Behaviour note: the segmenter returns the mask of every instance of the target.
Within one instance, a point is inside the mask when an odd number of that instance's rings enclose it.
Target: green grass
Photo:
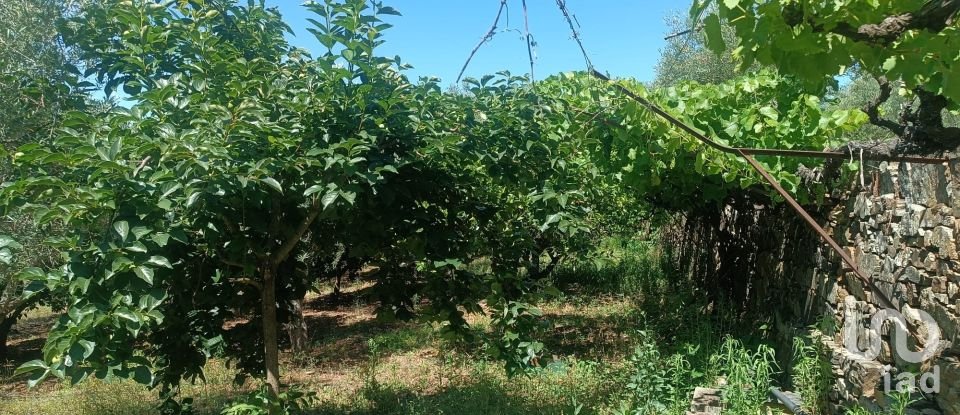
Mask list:
[[[4,397],[0,402],[0,415],[139,415],[156,414],[158,401],[156,393],[131,381],[108,382],[94,379],[72,387],[64,383],[49,383],[36,390],[24,391]],[[207,382],[183,386],[183,395],[194,399],[199,414],[218,414],[224,405],[244,390],[233,386],[232,381],[235,372],[226,368],[222,363],[214,361],[206,366]]]

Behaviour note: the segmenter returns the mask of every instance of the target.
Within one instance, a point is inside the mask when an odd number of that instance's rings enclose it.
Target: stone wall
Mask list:
[[[940,394],[923,396],[914,413],[960,415],[960,259],[956,238],[960,236],[960,159],[945,165],[924,165],[882,162],[864,166],[848,188],[834,191],[833,204],[811,212],[907,319],[911,334],[905,341],[919,351],[927,333],[918,320],[921,311],[933,317],[942,333],[935,357],[919,365],[903,361],[892,351],[889,324],[878,330],[870,329],[870,319],[880,308],[876,295],[861,282],[794,212],[785,206],[770,207],[735,196],[719,211],[691,214],[670,232],[666,232],[667,242],[684,254],[677,257],[677,265],[713,296],[748,311],[765,310],[759,318],[775,327],[782,340],[784,357],[789,355],[790,338],[809,332],[811,323],[829,327],[820,337],[837,377],[831,396],[833,412],[843,414],[843,408],[855,404],[879,410],[891,403],[884,393],[884,378],[888,376],[895,387],[899,373],[937,373],[940,380]],[[881,338],[882,352],[874,359],[866,360],[843,346],[844,335],[854,336],[861,351],[874,338]]]
[[[870,327],[870,318],[881,308],[875,293],[829,255],[823,260],[836,265],[834,273],[822,273],[813,280],[808,296],[824,299],[820,310],[833,316],[839,328],[834,335],[823,338],[838,378],[833,397],[838,404],[845,405],[857,402],[866,407],[876,409],[890,404],[884,393],[884,376],[895,387],[899,373],[931,373],[939,377],[940,393],[934,396],[925,396],[931,405],[936,402],[945,415],[960,415],[960,369],[956,357],[960,352],[960,264],[955,234],[960,234],[960,163],[955,161],[945,165],[921,165],[905,163],[881,163],[863,168],[864,172],[844,201],[831,211],[826,224],[839,244],[845,248],[861,270],[870,275],[879,289],[905,317],[911,335],[905,341],[914,351],[926,347],[927,328],[920,320],[921,310],[933,318],[941,333],[934,357],[919,364],[903,361],[891,346],[895,336],[889,324],[879,330]],[[855,336],[860,349],[865,349],[872,337],[881,337],[882,351],[876,359],[866,360],[853,354],[843,346],[844,336]]]

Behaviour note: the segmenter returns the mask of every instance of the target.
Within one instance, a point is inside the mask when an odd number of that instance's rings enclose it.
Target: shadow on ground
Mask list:
[[[570,406],[546,401],[535,402],[531,399],[526,399],[512,395],[509,385],[496,382],[481,381],[474,384],[451,386],[435,393],[423,395],[403,387],[386,386],[362,389],[361,394],[371,404],[365,409],[332,407],[321,405],[310,412],[314,415],[397,415],[430,414],[456,414],[460,415],[499,414],[505,415],[520,414],[556,414],[565,413],[570,410]]]

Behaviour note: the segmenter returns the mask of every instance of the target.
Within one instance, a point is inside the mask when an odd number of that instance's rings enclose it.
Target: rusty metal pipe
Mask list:
[[[707,145],[717,150],[731,154],[738,154],[743,153],[753,155],[841,159],[847,159],[851,157],[850,153],[827,151],[772,149],[758,148],[737,148],[724,145],[716,142],[676,118],[659,107],[620,84],[613,82],[610,78],[595,70],[591,70],[591,74],[599,79],[610,82],[612,86],[624,94],[690,135]],[[867,154],[863,154],[864,159],[880,161],[907,162],[926,164],[938,164],[948,162],[947,158],[938,157],[906,156]]]
[[[894,308],[892,302],[875,284],[872,279],[861,271],[854,261],[846,252],[799,204],[751,155],[764,155],[829,158],[848,158],[848,154],[836,152],[825,152],[797,150],[758,149],[736,148],[727,146],[717,143],[696,130],[677,119],[659,107],[595,70],[591,70],[592,75],[602,80],[609,82],[619,91],[705,144],[719,151],[740,156],[770,184],[804,220],[841,258],[853,271],[857,278],[867,285],[876,296],[883,307]],[[948,159],[906,156],[870,156],[865,158],[888,161],[903,161],[932,164],[940,164]]]
[[[755,159],[742,151],[738,153],[771,185],[804,220],[841,258],[846,263],[851,267],[856,277],[869,286],[884,307],[894,309],[893,304],[879,288],[874,283],[871,278],[862,272],[851,257],[845,251],[799,204]]]

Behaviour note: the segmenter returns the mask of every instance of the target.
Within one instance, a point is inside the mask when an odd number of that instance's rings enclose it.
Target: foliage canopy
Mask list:
[[[556,291],[549,286],[550,271],[569,254],[581,252],[607,229],[632,229],[650,205],[681,210],[713,207],[732,195],[753,195],[766,202],[777,198],[741,160],[705,147],[586,74],[564,74],[530,85],[526,78],[503,73],[465,81],[464,94],[443,94],[436,79],[408,80],[402,60],[376,54],[394,9],[372,0],[310,1],[312,32],[327,50],[318,57],[290,46],[283,37],[288,28],[277,11],[252,0],[242,5],[229,0],[128,1],[93,3],[64,25],[64,37],[90,64],[85,75],[103,83],[107,96],[122,90],[127,104],[104,114],[80,110],[68,113],[52,142],[21,145],[10,159],[20,178],[2,185],[0,203],[9,210],[31,214],[39,224],[61,223],[68,233],[47,242],[70,257],[64,268],[23,270],[31,291],[45,289],[65,294],[70,304],[48,337],[42,358],[21,366],[33,384],[51,376],[78,382],[90,376],[130,378],[174,392],[179,381],[199,379],[210,356],[228,356],[248,374],[264,375],[273,394],[279,393],[279,327],[297,317],[289,304],[301,299],[329,263],[348,259],[371,275],[386,318],[421,316],[440,325],[446,335],[470,336],[466,313],[487,313],[493,320],[488,349],[514,373],[539,362],[543,346],[530,336],[542,321],[533,302]],[[714,85],[683,81],[664,89],[648,89],[633,81],[619,81],[695,127],[733,146],[820,150],[868,119],[860,110],[828,110],[796,81],[766,70]],[[766,156],[760,161],[790,190],[809,202],[824,192],[801,184],[798,160]],[[467,265],[489,259],[491,272],[477,272]]]

